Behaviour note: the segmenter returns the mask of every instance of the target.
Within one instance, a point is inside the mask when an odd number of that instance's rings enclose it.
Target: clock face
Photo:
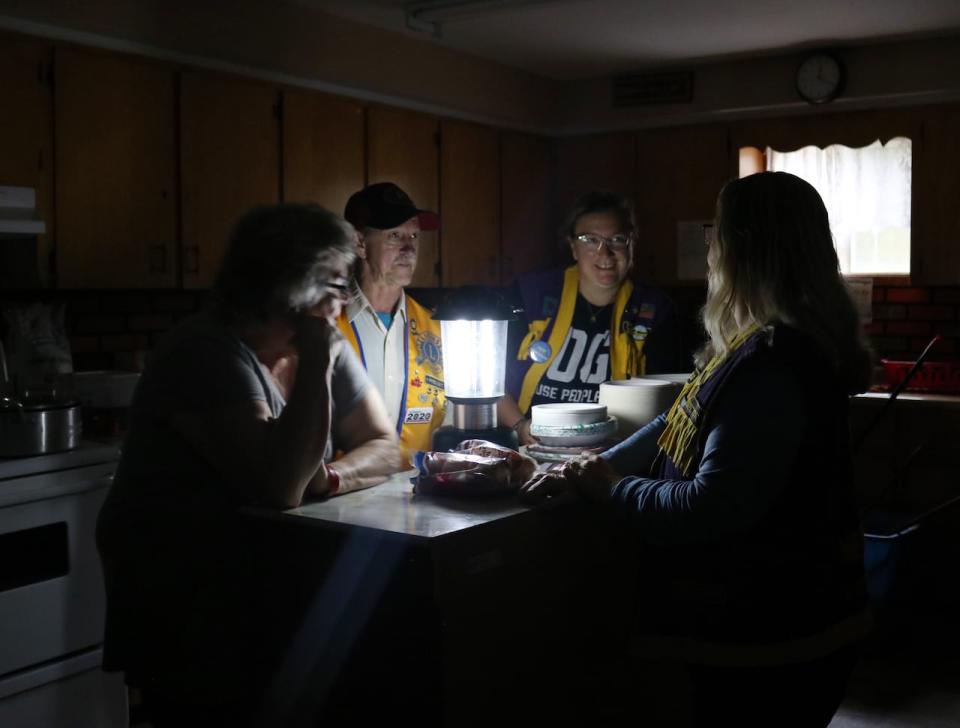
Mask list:
[[[797,90],[801,97],[811,103],[825,103],[836,97],[842,88],[844,81],[844,74],[843,67],[837,58],[824,52],[808,56],[801,64],[797,70],[796,77],[796,84]]]

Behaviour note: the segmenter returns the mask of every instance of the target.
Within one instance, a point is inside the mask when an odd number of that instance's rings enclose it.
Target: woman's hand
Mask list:
[[[584,453],[581,457],[564,463],[561,469],[563,476],[571,481],[574,485],[578,494],[586,499],[598,502],[606,502],[610,500],[613,488],[622,477],[610,466],[607,460],[595,454]]]
[[[506,394],[497,401],[498,424],[512,428],[517,434],[520,445],[531,445],[540,441],[530,433],[531,421],[520,410],[516,402],[510,394]]]
[[[563,475],[560,469],[534,473],[533,477],[520,487],[519,493],[521,500],[531,505],[540,506],[550,503],[554,504],[572,501],[576,499],[576,492],[574,483]]]
[[[604,502],[609,501],[614,485],[622,478],[606,460],[594,454],[584,453],[581,457],[564,463],[559,469],[538,473],[520,488],[520,495],[523,500],[534,505],[541,505],[547,502],[553,503],[570,501],[579,496],[595,502]]]
[[[518,436],[519,443],[522,445],[530,445],[539,443],[539,439],[531,434],[531,420],[524,417],[519,420],[513,427]]]
[[[314,362],[323,362],[329,365],[336,360],[344,343],[343,336],[335,326],[325,318],[306,314],[300,314],[295,317],[294,324],[295,331],[293,342],[299,353],[301,358]]]

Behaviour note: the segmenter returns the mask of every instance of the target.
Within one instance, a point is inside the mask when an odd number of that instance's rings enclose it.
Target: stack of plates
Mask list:
[[[584,450],[597,446],[607,440],[617,431],[617,419],[608,415],[607,407],[601,404],[571,404],[557,403],[551,404],[535,405],[532,409],[531,433],[541,442],[529,450],[532,456],[545,460],[560,460],[579,455]]]
[[[555,446],[545,445],[541,443],[537,443],[526,447],[527,454],[540,462],[562,462],[579,456],[584,452],[599,453],[608,448],[606,444],[590,447],[581,446],[577,447]]]
[[[618,437],[626,437],[650,422],[671,406],[689,377],[689,374],[665,374],[647,376],[601,383],[599,393],[599,403],[606,405],[607,409],[619,421]]]

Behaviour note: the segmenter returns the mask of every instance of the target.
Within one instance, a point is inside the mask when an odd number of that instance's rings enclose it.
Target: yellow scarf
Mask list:
[[[559,306],[555,315],[556,319],[548,339],[550,354],[546,361],[532,363],[525,375],[518,401],[521,412],[528,412],[535,391],[541,379],[561,349],[570,330],[579,289],[579,270],[575,264],[565,269]],[[634,288],[632,281],[626,280],[620,285],[614,302],[610,333],[610,354],[611,380],[623,379],[645,374],[646,360],[643,351],[645,339],[633,339],[630,332],[621,332],[621,322]],[[527,360],[532,345],[543,338],[552,318],[531,321],[528,325],[528,333],[520,345],[517,360]]]
[[[739,334],[732,340],[728,351],[714,356],[703,369],[695,373],[684,386],[668,413],[666,428],[657,441],[662,452],[669,456],[676,467],[685,477],[689,477],[697,454],[697,438],[700,415],[700,405],[696,397],[702,386],[728,358],[735,351],[760,328],[759,324],[753,324]]]

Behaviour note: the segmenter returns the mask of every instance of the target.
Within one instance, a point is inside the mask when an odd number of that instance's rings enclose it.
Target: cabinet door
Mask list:
[[[350,195],[364,186],[364,118],[363,107],[353,100],[300,90],[288,89],[283,91],[283,199],[292,202],[305,201],[316,202],[341,216]]]
[[[145,288],[168,287],[176,285],[175,138],[175,75],[172,69],[116,55],[59,48],[56,52],[55,116],[56,153],[57,275],[60,288]]]
[[[7,186],[29,187],[35,189],[38,213],[46,225],[47,234],[39,237],[36,251],[23,251],[30,258],[23,263],[32,267],[34,254],[41,284],[48,285],[52,282],[52,272],[49,263],[50,242],[53,238],[54,229],[52,191],[52,98],[48,71],[52,50],[49,45],[17,36],[0,34],[0,88],[3,94],[4,112],[0,114],[0,185]]]
[[[638,133],[638,161],[639,179],[636,209],[638,234],[634,263],[638,278],[656,284],[678,283],[677,258],[678,223],[682,221],[713,220],[716,198],[722,186],[735,172],[728,150],[726,126],[711,125],[647,131]],[[706,249],[704,245],[703,254],[705,262]]]
[[[370,107],[368,111],[367,138],[368,159],[367,167],[369,183],[388,181],[396,183],[411,197],[418,208],[439,212],[439,186],[438,177],[439,163],[438,140],[439,132],[437,119],[423,114],[385,107]],[[421,237],[418,265],[412,287],[437,287],[440,283],[438,236],[436,232],[424,232]]]
[[[499,144],[497,132],[490,128],[462,122],[444,121],[441,127],[441,207],[444,215],[441,239],[442,282],[444,286],[475,284],[495,286],[500,285],[500,211]]]
[[[521,274],[551,267],[567,259],[556,234],[557,223],[554,219],[551,204],[553,193],[553,155],[549,139],[513,132],[503,132],[501,136],[501,216],[502,282],[508,284]]]
[[[939,284],[960,285],[960,247],[956,242],[960,225],[960,134],[960,105],[924,109],[921,138],[914,141],[911,259],[911,281],[918,284],[935,285]]]
[[[232,227],[245,212],[258,204],[276,204],[279,200],[280,152],[278,110],[278,92],[273,86],[192,70],[183,73],[181,79],[181,155],[183,282],[186,288],[201,288],[209,286],[215,277]]]

